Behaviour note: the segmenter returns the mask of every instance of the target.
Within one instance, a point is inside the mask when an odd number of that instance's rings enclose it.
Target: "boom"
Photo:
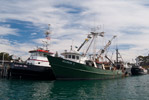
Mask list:
[[[107,49],[111,44],[112,40],[117,36],[115,35],[114,35],[111,40],[109,40],[107,44],[106,44],[104,48],[99,51],[99,55],[97,57],[98,60],[101,56]]]
[[[114,67],[116,67],[116,65],[112,62],[113,61],[106,56],[108,55],[105,55],[105,59],[106,58],[111,62]]]
[[[104,36],[104,32],[97,33],[93,32],[90,33],[92,34],[88,34],[87,38],[86,38],[79,48],[76,50],[79,51],[91,38],[93,38],[94,35],[98,35],[102,37]]]
[[[77,50],[78,52],[84,45],[84,44],[88,42],[92,37],[90,35],[90,33],[81,45]]]

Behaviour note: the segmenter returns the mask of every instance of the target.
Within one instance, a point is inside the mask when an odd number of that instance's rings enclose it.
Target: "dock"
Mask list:
[[[10,67],[10,61],[5,61],[7,60],[4,61],[0,60],[0,77],[3,78],[7,78],[8,74],[8,70]]]

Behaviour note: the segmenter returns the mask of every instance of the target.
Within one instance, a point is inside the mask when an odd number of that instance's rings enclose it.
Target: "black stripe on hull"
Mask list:
[[[8,76],[12,77],[13,78],[26,78],[31,79],[29,78],[34,79],[42,79],[55,80],[55,77],[51,68],[51,67],[38,66],[34,65],[30,65],[18,63],[13,63],[13,65],[12,63],[8,72]]]

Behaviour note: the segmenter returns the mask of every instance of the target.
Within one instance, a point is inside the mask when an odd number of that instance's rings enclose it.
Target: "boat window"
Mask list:
[[[67,55],[65,55],[65,58],[67,58]]]
[[[31,56],[34,56],[34,53],[31,53]]]
[[[31,56],[36,56],[36,53],[31,53]]]
[[[43,58],[44,56],[44,54],[42,53]]]
[[[41,53],[39,53],[39,56],[43,56],[43,54]]]
[[[46,55],[42,53],[38,52],[38,54],[37,52],[35,56],[47,57],[46,56]]]
[[[79,60],[79,56],[76,56],[76,59]]]
[[[71,58],[71,55],[69,55],[69,58]]]
[[[72,55],[72,59],[75,59],[75,55]]]
[[[40,64],[40,62],[37,63]]]
[[[45,54],[43,54],[43,57],[47,57],[47,55]]]

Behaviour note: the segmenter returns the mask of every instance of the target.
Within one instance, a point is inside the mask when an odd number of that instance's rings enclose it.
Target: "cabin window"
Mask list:
[[[41,53],[39,53],[39,56],[43,56],[43,54]]]
[[[47,55],[45,54],[43,54],[43,57],[47,57]]]
[[[75,55],[72,55],[72,59],[75,59]]]
[[[33,56],[33,53],[31,53],[31,56]]]
[[[37,63],[40,64],[40,62]]]
[[[69,55],[69,58],[71,58],[71,55]]]
[[[65,58],[67,58],[67,55],[65,55]]]
[[[37,54],[36,52],[34,56],[37,56]]]
[[[79,60],[79,56],[76,56],[76,59]]]
[[[42,57],[44,57],[44,54],[42,52]]]
[[[31,56],[37,56],[37,53],[31,53]]]
[[[36,53],[31,53],[31,56],[36,56]]]

